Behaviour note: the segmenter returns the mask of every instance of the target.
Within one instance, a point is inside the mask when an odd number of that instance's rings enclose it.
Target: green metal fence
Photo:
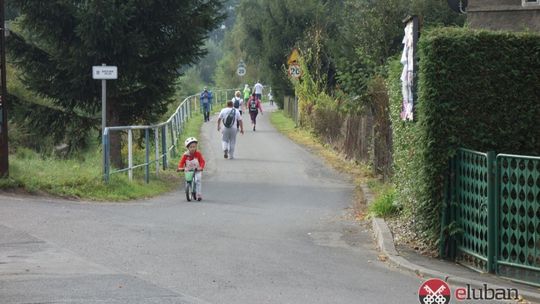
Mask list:
[[[515,155],[499,154],[496,159],[497,173],[498,224],[496,228],[498,229],[497,256],[496,270],[498,274],[518,280],[529,282],[540,285],[540,157],[530,157]]]
[[[512,279],[540,286],[540,157],[502,154],[495,156],[494,152],[484,153],[460,148],[455,157],[451,160],[447,195],[447,209],[443,218],[444,227],[454,226],[454,231],[458,231],[452,243],[442,239],[442,244],[449,244],[457,262],[481,272],[493,272]]]

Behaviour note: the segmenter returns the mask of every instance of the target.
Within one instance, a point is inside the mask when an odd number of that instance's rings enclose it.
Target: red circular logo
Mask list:
[[[446,304],[450,303],[451,291],[449,285],[445,282],[439,279],[429,279],[420,286],[419,293],[420,304]]]

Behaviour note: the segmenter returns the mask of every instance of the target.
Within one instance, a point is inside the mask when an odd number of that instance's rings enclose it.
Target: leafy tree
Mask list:
[[[218,62],[222,56],[222,52],[220,49],[221,42],[216,42],[210,39],[206,44],[206,48],[208,52],[206,56],[196,65],[196,69],[200,72],[200,76],[203,81],[208,84],[213,84],[214,82],[215,71]]]
[[[295,46],[300,42],[306,30],[312,27],[317,21],[325,16],[324,1],[312,0],[258,0],[254,1],[241,1],[239,6],[238,13],[246,33],[245,40],[240,42],[242,49],[247,55],[248,62],[258,67],[259,71],[257,78],[264,82],[272,85],[274,96],[278,98],[287,94],[293,94],[292,87],[285,72],[287,57]]]
[[[101,109],[100,92],[100,82],[90,78],[91,67],[103,63],[118,66],[119,79],[107,83],[107,126],[128,125],[135,123],[152,123],[165,112],[174,92],[179,69],[182,65],[195,63],[205,52],[202,47],[210,31],[218,26],[225,16],[220,12],[223,2],[219,0],[198,1],[194,0],[159,0],[147,1],[137,0],[115,1],[95,0],[79,1],[53,0],[45,1],[23,0],[12,0],[12,6],[22,14],[18,21],[21,30],[9,36],[8,47],[15,64],[22,70],[24,83],[39,94],[52,100],[56,106],[68,112],[77,112],[97,116]],[[111,138],[111,149],[113,164],[122,166],[119,138]],[[63,125],[70,125],[70,120],[68,115]],[[78,125],[82,129],[96,127]],[[52,130],[59,133],[63,130]]]
[[[463,25],[464,17],[452,12],[445,1],[421,0],[381,0],[377,1],[359,0],[345,0],[343,9],[338,11],[342,13],[335,18],[340,20],[340,35],[336,35],[331,45],[338,71],[338,77],[341,88],[351,95],[366,96],[366,90],[372,76],[376,73],[380,73],[389,58],[399,53],[402,49],[403,30],[404,26],[402,20],[409,15],[417,15],[421,17],[423,28],[435,25]]]

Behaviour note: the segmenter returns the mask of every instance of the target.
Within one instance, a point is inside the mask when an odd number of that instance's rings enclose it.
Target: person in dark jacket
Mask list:
[[[203,91],[200,95],[200,100],[201,108],[203,112],[204,116],[204,121],[207,122],[209,121],[209,116],[211,108],[212,102],[212,93],[205,87]]]

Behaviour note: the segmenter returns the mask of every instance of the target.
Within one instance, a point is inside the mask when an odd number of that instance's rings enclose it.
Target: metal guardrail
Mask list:
[[[103,160],[103,175],[105,183],[108,183],[112,174],[124,172],[128,173],[129,180],[133,180],[133,173],[134,169],[145,167],[145,182],[149,184],[150,172],[150,166],[155,164],[155,175],[159,176],[160,161],[162,166],[163,170],[167,170],[170,157],[176,157],[177,146],[179,137],[182,133],[185,124],[193,115],[197,111],[202,111],[199,102],[199,94],[188,96],[183,100],[167,121],[154,125],[124,126],[105,127],[102,136]],[[128,163],[128,167],[117,169],[111,169],[110,156],[110,136],[111,132],[127,132]],[[145,161],[140,164],[134,164],[133,153],[133,130],[144,130]],[[213,91],[213,101],[212,105],[223,104],[233,96],[235,89],[218,89]],[[154,150],[154,159],[150,159],[151,150]],[[151,131],[153,134],[153,143],[151,143]]]

